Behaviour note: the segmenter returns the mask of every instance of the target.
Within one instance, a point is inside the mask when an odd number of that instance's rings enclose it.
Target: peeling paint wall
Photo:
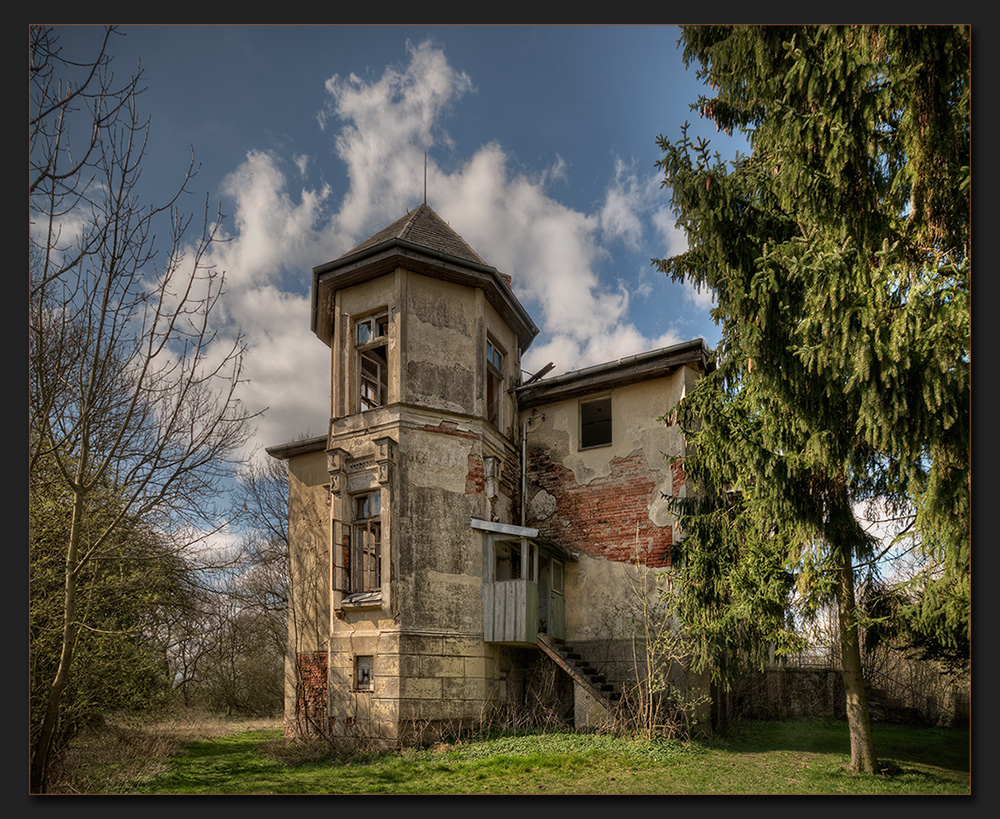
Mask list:
[[[328,627],[327,614],[330,605],[329,562],[329,475],[326,468],[326,457],[322,450],[289,458],[289,537],[292,544],[289,581],[290,597],[288,632],[289,650],[286,655],[285,680],[285,731],[294,733],[305,715],[304,709],[315,710],[317,698],[326,698],[325,658],[320,678],[315,673],[317,655],[323,657],[327,650]],[[308,704],[302,701],[304,693],[310,699]]]
[[[528,524],[572,551],[617,562],[629,562],[638,556],[646,566],[668,566],[675,519],[669,510],[669,499],[684,491],[682,462],[671,460],[682,457],[684,444],[678,428],[657,420],[670,412],[683,394],[686,367],[671,376],[607,390],[612,402],[612,444],[586,449],[580,446],[580,398],[537,406],[522,415],[528,424],[528,483],[527,492]]]
[[[449,720],[477,718],[499,689],[501,651],[482,642],[482,535],[470,527],[471,518],[495,519],[515,513],[520,455],[510,440],[486,420],[486,338],[505,354],[505,372],[511,384],[519,366],[517,340],[478,290],[398,269],[394,273],[336,293],[338,316],[343,319],[331,352],[334,376],[334,417],[331,424],[332,542],[334,557],[348,536],[352,493],[382,488],[382,603],[349,607],[334,586],[330,624],[330,731],[336,736],[370,736],[391,742]],[[356,358],[349,318],[385,308],[390,316],[388,405],[362,413],[352,411]],[[354,679],[356,657],[373,658],[373,689],[359,690]],[[509,433],[517,424],[513,399],[504,388],[499,424]],[[378,455],[389,446],[392,458]]]
[[[662,574],[669,566],[676,521],[669,509],[670,499],[686,492],[683,468],[684,440],[677,428],[663,420],[698,377],[693,368],[683,367],[671,375],[620,386],[609,383],[605,389],[579,397],[538,404],[522,412],[522,420],[528,424],[527,524],[579,557],[565,566],[566,638],[577,650],[593,661],[600,662],[610,678],[634,675],[630,641],[620,633],[624,608],[638,601],[641,588],[655,598],[657,583],[666,582]],[[611,444],[584,449],[581,444],[581,402],[599,395],[612,398]]]

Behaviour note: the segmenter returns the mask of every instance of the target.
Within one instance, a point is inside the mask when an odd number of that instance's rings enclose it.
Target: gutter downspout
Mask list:
[[[525,421],[522,425],[521,450],[521,504],[520,515],[521,527],[525,526],[526,520],[526,438],[527,424]]]

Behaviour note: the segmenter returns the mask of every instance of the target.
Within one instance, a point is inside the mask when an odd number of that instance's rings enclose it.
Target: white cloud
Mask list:
[[[310,297],[281,292],[269,286],[248,291],[241,295],[237,308],[252,351],[246,364],[249,383],[242,397],[251,408],[268,410],[258,423],[258,439],[266,447],[298,438],[323,434],[327,431],[330,385],[328,348],[317,339],[310,330]]]
[[[606,192],[604,203],[600,213],[600,222],[603,235],[608,240],[618,239],[634,250],[640,249],[645,235],[643,224],[649,216],[660,189],[659,176],[653,175],[641,180],[634,169],[619,158],[615,160],[615,177]]]
[[[652,220],[658,235],[662,250],[662,258],[678,255],[687,250],[687,241],[683,230],[676,226],[676,218],[668,208],[660,208],[652,216]],[[698,310],[709,310],[715,303],[715,291],[708,287],[698,288],[689,282],[684,282],[683,291],[685,299]]]
[[[250,153],[244,163],[225,178],[222,191],[236,202],[233,220],[236,231],[226,243],[217,245],[212,258],[218,266],[226,270],[229,284],[241,288],[265,286],[272,281],[275,273],[284,270],[310,269],[316,263],[317,243],[323,237],[317,232],[325,203],[331,192],[327,185],[315,190],[303,189],[298,193],[299,201],[294,201],[286,189],[287,181],[278,161],[272,154],[256,151]]]
[[[258,436],[266,446],[325,431],[329,408],[329,351],[309,331],[309,269],[342,253],[419,203],[423,197],[424,152],[451,141],[441,125],[451,107],[474,88],[469,76],[450,67],[442,51],[425,42],[409,46],[409,64],[390,68],[371,82],[355,76],[329,78],[325,86],[329,96],[319,124],[332,133],[332,148],[346,167],[349,188],[337,199],[327,186],[303,187],[293,194],[279,156],[255,151],[226,180],[226,191],[235,204],[234,231],[212,260],[228,271],[227,307],[232,320],[243,326],[250,344],[248,406],[269,409]],[[562,158],[533,175],[511,169],[503,147],[493,142],[482,146],[449,172],[428,157],[429,203],[482,256],[513,279],[513,287],[543,330],[543,336],[528,352],[523,366],[530,370],[556,361],[558,372],[604,362],[683,340],[671,332],[654,339],[643,336],[629,319],[630,294],[622,285],[601,283],[600,268],[609,258],[604,242],[619,242],[640,249],[651,220],[654,235],[670,249],[678,239],[666,226],[662,212],[652,210],[660,185],[654,177],[643,179],[623,162],[615,162],[605,201],[594,214],[568,208],[548,194],[547,185],[568,175]],[[316,164],[299,155],[287,164],[307,186],[306,171]],[[302,285],[298,293],[281,292],[278,286],[294,272]]]
[[[450,139],[440,126],[443,116],[457,99],[473,89],[470,77],[451,68],[440,50],[426,42],[415,46],[408,43],[410,63],[404,70],[389,66],[377,82],[366,83],[353,74],[346,78],[334,76],[325,83],[330,99],[321,119],[323,125],[333,122],[343,123],[335,138],[336,153],[347,166],[349,188],[343,200],[339,216],[341,228],[355,235],[375,218],[394,220],[415,204],[414,194],[422,188],[424,151],[439,142],[450,146]]]
[[[661,256],[665,258],[682,253],[687,249],[686,237],[682,229],[676,226],[676,218],[669,208],[661,207],[654,212],[651,217],[661,248]]]
[[[715,305],[715,294],[714,290],[706,286],[700,288],[689,282],[684,282],[684,293],[687,300],[697,308],[707,310]]]

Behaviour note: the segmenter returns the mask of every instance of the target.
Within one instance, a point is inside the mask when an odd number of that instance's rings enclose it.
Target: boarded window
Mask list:
[[[612,417],[611,396],[603,398],[581,402],[580,409],[580,419],[581,435],[580,444],[581,448],[587,448],[612,444]]]
[[[358,357],[358,388],[359,410],[364,411],[385,405],[388,401],[388,313],[386,312],[355,321],[355,341]]]
[[[350,580],[350,592],[355,593],[381,590],[381,550],[380,491],[353,496],[353,517],[351,529]]]

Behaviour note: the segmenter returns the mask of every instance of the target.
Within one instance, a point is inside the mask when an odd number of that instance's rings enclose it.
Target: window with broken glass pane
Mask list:
[[[487,338],[487,419],[495,426],[499,426],[501,397],[503,390],[503,370],[504,354],[491,340]]]
[[[385,405],[388,401],[388,313],[384,312],[355,321],[355,341],[358,358],[358,391],[359,411],[365,411]]]
[[[364,691],[369,691],[373,689],[373,656],[355,656],[355,667],[354,684],[355,690]]]
[[[353,517],[351,529],[350,588],[351,593],[378,591],[381,587],[381,495],[379,491],[353,496]]]

